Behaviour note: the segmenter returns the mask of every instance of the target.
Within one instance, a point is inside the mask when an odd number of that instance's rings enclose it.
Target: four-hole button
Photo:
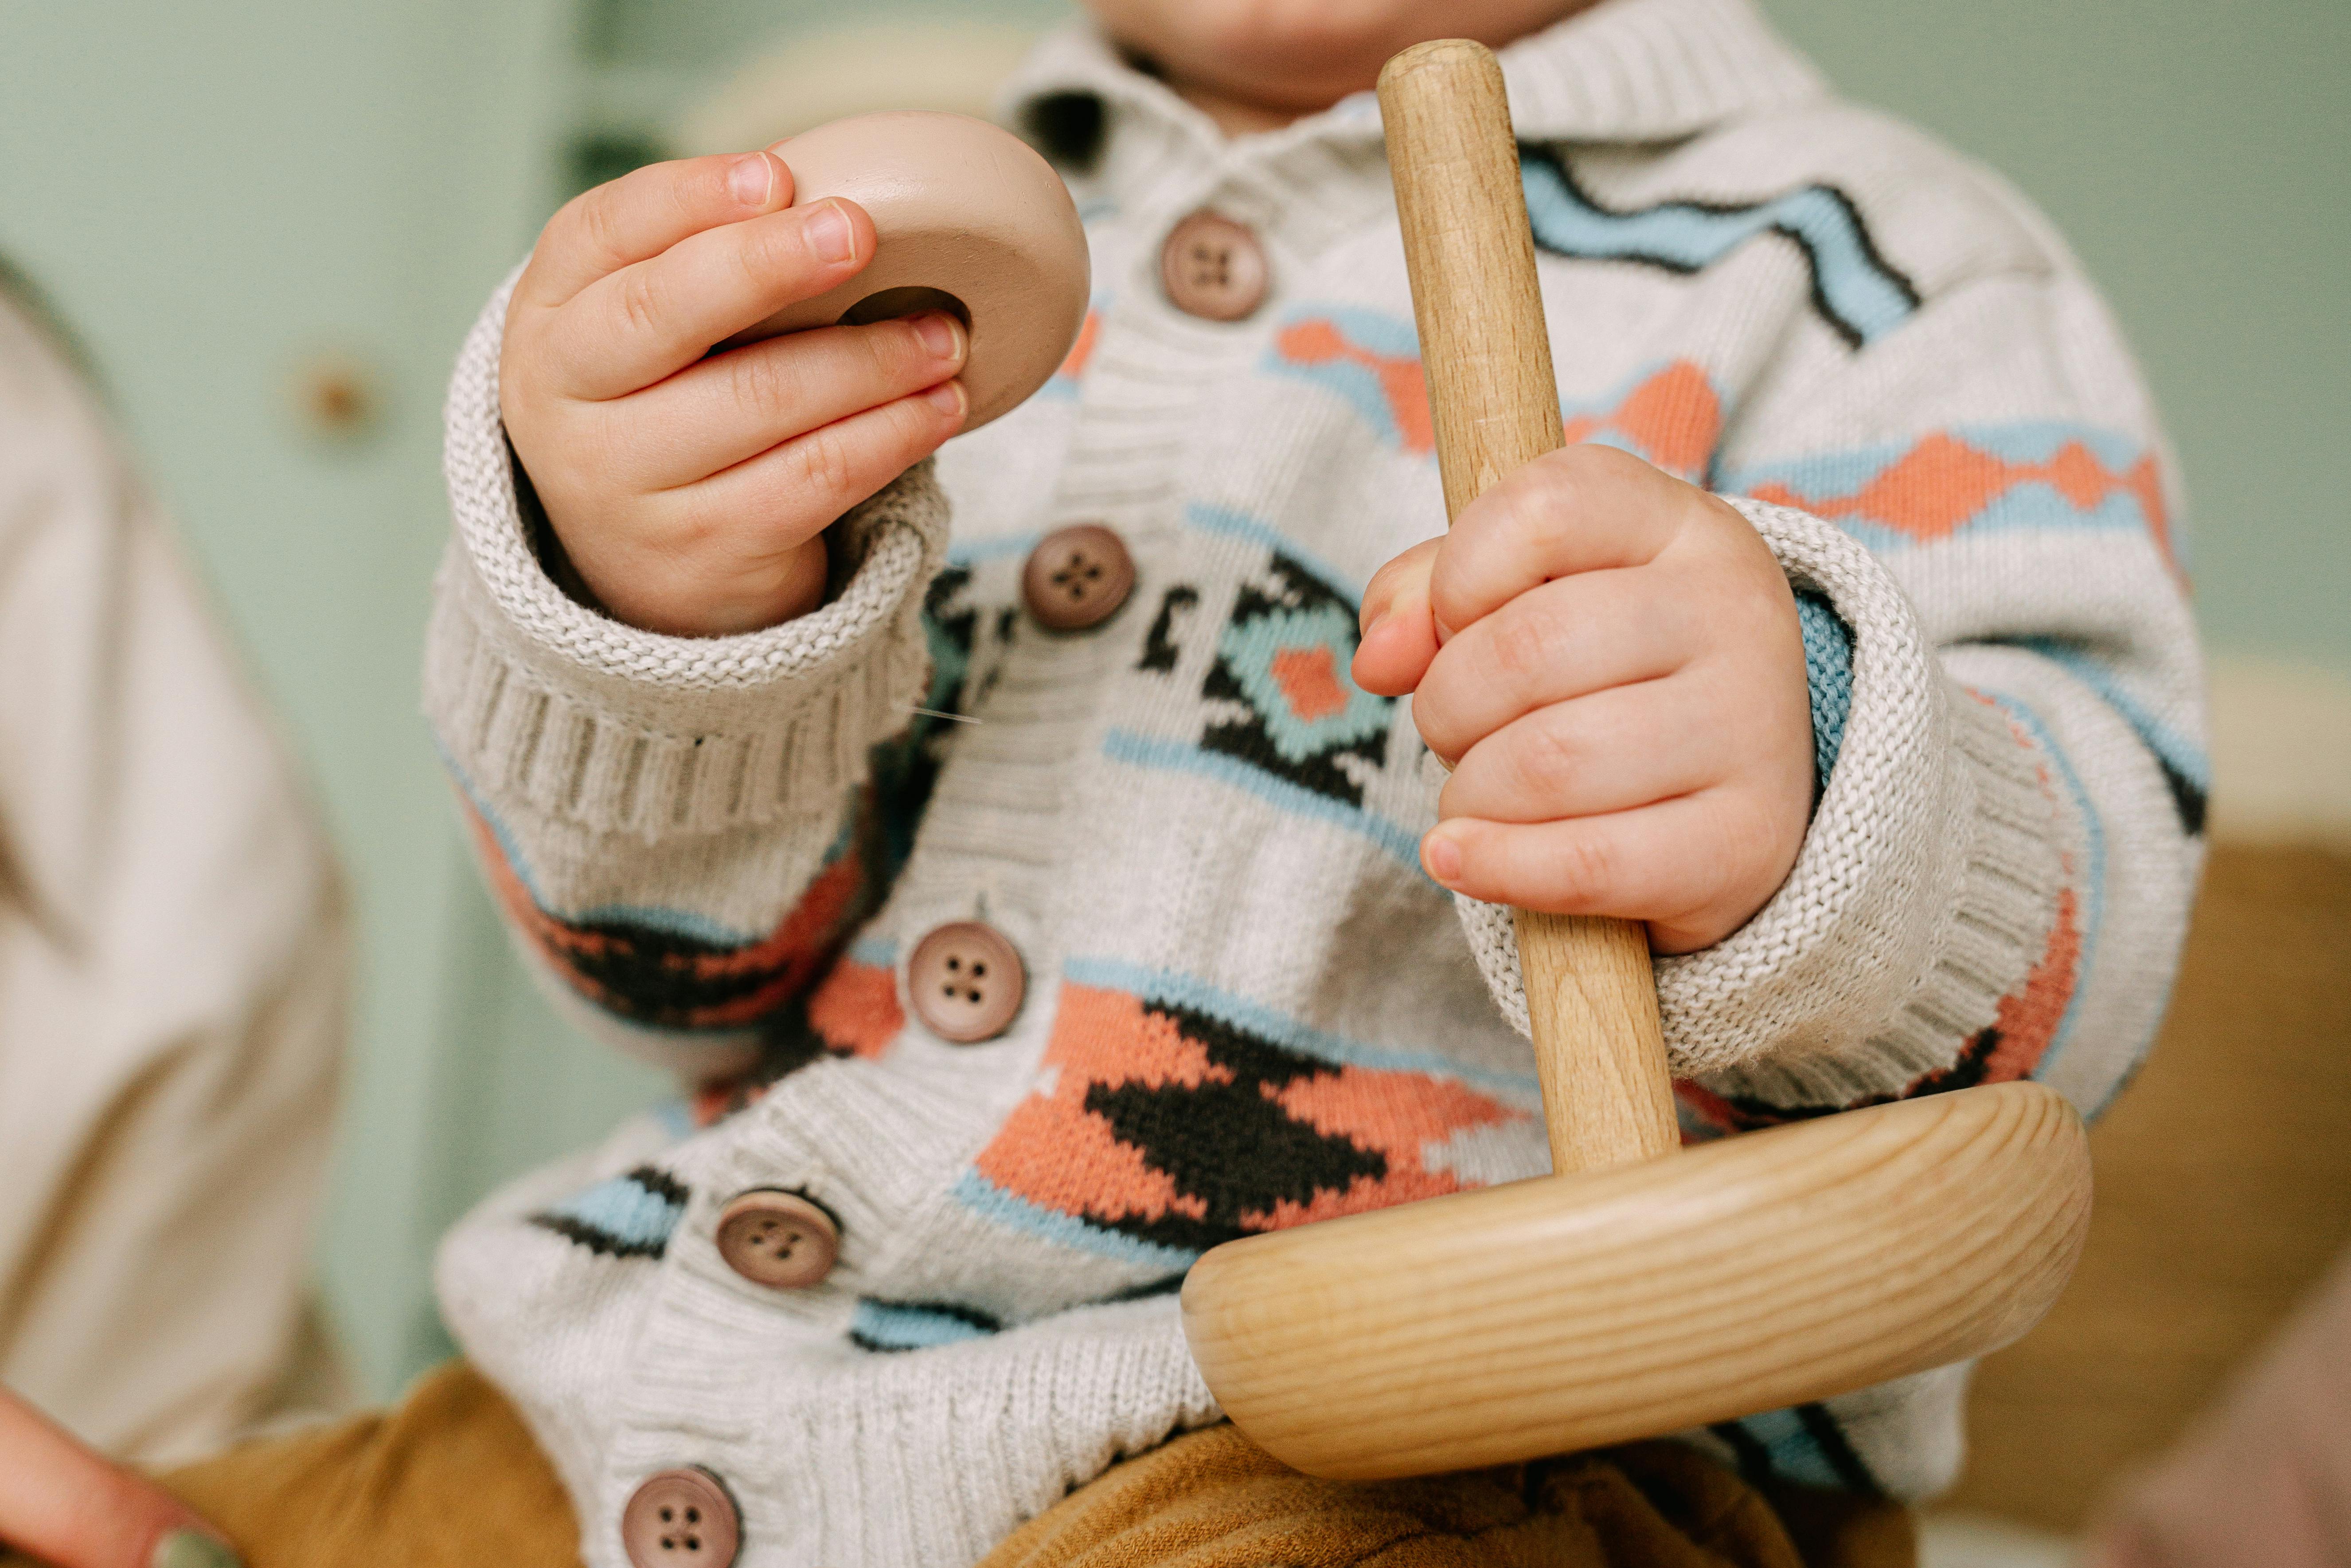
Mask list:
[[[826,1278],[839,1257],[839,1229],[831,1217],[818,1205],[796,1194],[774,1189],[756,1189],[736,1196],[722,1212],[716,1229],[716,1246],[723,1260],[740,1277],[773,1290],[794,1290],[810,1288]]]
[[[1018,952],[999,932],[981,922],[962,921],[938,926],[923,938],[909,960],[907,981],[912,1006],[922,1021],[939,1038],[960,1043],[977,1042],[1002,1034],[1019,1012],[1025,990],[1025,969]]]
[[[740,1518],[732,1498],[711,1472],[696,1467],[661,1471],[639,1485],[625,1506],[622,1521],[622,1545],[633,1568],[728,1568],[737,1554],[740,1537]]]
[[[1136,580],[1132,558],[1119,534],[1101,524],[1081,523],[1058,529],[1040,541],[1028,557],[1022,579],[1022,595],[1032,615],[1042,625],[1053,631],[1081,631],[1097,625],[1117,611],[1128,599]]]
[[[1185,218],[1172,230],[1164,245],[1161,258],[1163,286],[1170,301],[1180,310],[1205,319],[1224,322],[1239,320],[1255,312],[1269,290],[1270,272],[1263,246],[1249,227],[1205,210]]]

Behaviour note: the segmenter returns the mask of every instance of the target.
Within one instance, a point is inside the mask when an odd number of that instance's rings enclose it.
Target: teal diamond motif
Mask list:
[[[1228,671],[1263,722],[1268,738],[1285,759],[1294,766],[1384,732],[1389,723],[1389,703],[1355,687],[1347,671],[1358,639],[1354,614],[1339,605],[1328,604],[1308,609],[1280,609],[1227,626],[1219,640],[1219,651]]]

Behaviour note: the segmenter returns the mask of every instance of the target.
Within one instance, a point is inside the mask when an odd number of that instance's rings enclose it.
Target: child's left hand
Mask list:
[[[1543,911],[1646,920],[1657,952],[1684,954],[1722,940],[1761,909],[1791,871],[1809,822],[1814,761],[1806,669],[1793,595],[1777,561],[1749,523],[1721,500],[1618,450],[1584,444],[1557,451],[1516,471],[1463,510],[1448,535],[1407,550],[1380,570],[1364,596],[1353,678],[1367,692],[1414,695],[1413,715],[1424,740],[1453,770],[1420,852],[1426,872],[1443,885],[1479,899]]]

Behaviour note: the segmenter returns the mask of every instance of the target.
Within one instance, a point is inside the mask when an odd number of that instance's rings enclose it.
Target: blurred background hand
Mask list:
[[[114,1464],[85,1447],[18,1396],[0,1389],[0,1546],[12,1546],[57,1568],[235,1568],[241,1559],[208,1525],[155,1483]]]

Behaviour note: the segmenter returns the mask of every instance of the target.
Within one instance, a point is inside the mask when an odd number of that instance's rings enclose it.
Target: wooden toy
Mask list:
[[[1484,1466],[1645,1437],[1823,1397],[1985,1353],[2016,1338],[2041,1317],[2068,1278],[2087,1228],[2091,1176],[2081,1121],[2059,1094],[2031,1082],[1979,1087],[1826,1116],[1681,1152],[1645,934],[1637,924],[1519,912],[1517,923],[1554,1175],[1249,1238],[1213,1249],[1194,1267],[1181,1294],[1186,1333],[1207,1383],[1244,1433],[1290,1466],[1328,1478],[1374,1479]],[[1502,76],[1490,52],[1456,39],[1418,46],[1390,61],[1379,86],[1449,516],[1517,466],[1562,444],[1562,420]]]
[[[796,206],[833,196],[852,200],[871,214],[879,238],[873,261],[841,287],[791,306],[729,341],[729,345],[838,322],[862,323],[943,308],[963,319],[971,335],[963,381],[970,398],[967,432],[1006,413],[1044,384],[1067,355],[1082,323],[1091,284],[1086,239],[1066,187],[1047,162],[1016,137],[984,121],[957,114],[899,111],[839,120],[788,140],[776,151],[793,173]]]

